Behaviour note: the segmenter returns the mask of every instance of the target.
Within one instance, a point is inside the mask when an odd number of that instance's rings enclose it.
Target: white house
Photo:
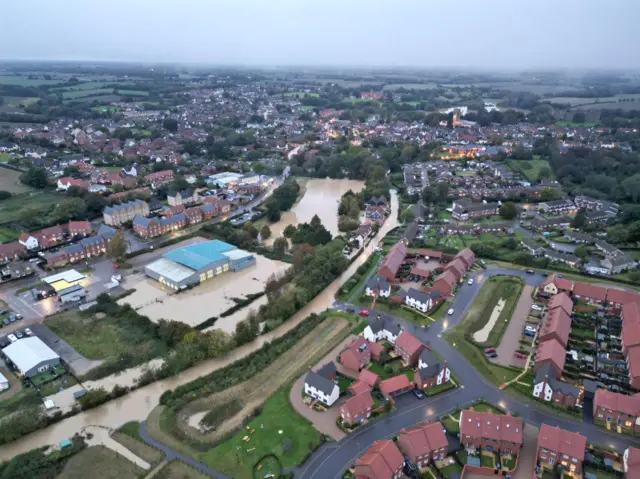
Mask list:
[[[339,396],[339,387],[335,382],[313,371],[309,371],[305,378],[304,391],[306,395],[318,400],[327,406],[330,406],[338,400]]]
[[[37,249],[39,247],[39,243],[37,238],[27,233],[22,233],[18,239],[19,243],[26,247],[29,250]]]
[[[420,355],[418,361],[418,368],[416,372],[419,378],[421,388],[427,387],[431,387],[445,383],[449,381],[451,373],[446,362],[442,363],[429,349],[424,349]]]
[[[549,402],[553,402],[557,404],[575,406],[579,404],[580,392],[579,388],[571,384],[556,379],[551,364],[546,364],[538,370],[534,378],[532,395],[536,398]]]
[[[405,303],[409,306],[425,313],[433,307],[433,301],[430,294],[419,290],[414,288],[410,288],[407,292],[405,298]]]
[[[1,373],[0,374],[0,391],[3,391],[9,388],[9,382],[7,378]]]
[[[371,342],[376,342],[382,340],[386,340],[393,344],[394,344],[398,336],[402,330],[398,323],[392,318],[388,316],[384,316],[378,313],[371,313],[369,317],[369,321],[363,332],[363,337]]]
[[[374,296],[389,297],[391,293],[391,285],[388,280],[384,277],[380,275],[375,275],[367,281],[366,285],[365,294],[368,296]]]

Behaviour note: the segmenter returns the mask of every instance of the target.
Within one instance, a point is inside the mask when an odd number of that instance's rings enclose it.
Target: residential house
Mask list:
[[[466,221],[470,219],[480,218],[493,215],[497,215],[500,207],[498,203],[490,202],[492,203],[473,203],[471,199],[463,198],[453,202],[452,209],[452,218],[459,221]]]
[[[304,393],[327,406],[333,405],[339,397],[340,393],[338,385],[333,380],[329,379],[314,371],[309,371],[305,377],[304,388]]]
[[[89,221],[69,221],[67,229],[69,237],[81,237],[79,236],[85,237],[91,235],[93,231],[91,225]]]
[[[577,209],[575,205],[571,200],[567,199],[562,199],[558,200],[538,203],[538,211],[550,214],[558,215],[573,214],[577,213]]]
[[[552,296],[547,305],[547,310],[550,312],[558,308],[559,308],[569,315],[571,315],[573,310],[573,302],[569,296],[563,292]]]
[[[420,355],[426,346],[415,336],[407,331],[401,331],[396,340],[394,346],[394,352],[401,357],[403,362],[408,366],[412,366],[417,363]]]
[[[543,400],[547,402],[551,402],[558,406],[565,407],[572,407],[579,406],[581,398],[580,389],[573,385],[562,381],[556,376],[556,372],[552,364],[546,363],[537,370],[533,382],[533,397]]]
[[[378,270],[378,274],[384,277],[391,282],[394,280],[401,266],[404,262],[407,254],[407,247],[403,242],[399,242],[392,246],[383,259],[381,264]]]
[[[348,399],[340,405],[340,416],[344,422],[351,425],[363,422],[370,417],[374,403],[370,393],[371,392],[365,391],[355,395]]]
[[[28,249],[44,249],[49,248],[58,244],[64,240],[64,232],[61,226],[57,225],[28,233],[22,233],[19,238],[18,241]]]
[[[117,230],[109,226],[103,224],[102,223],[98,229],[97,234],[102,237],[107,241],[107,243],[114,237],[117,232]]]
[[[385,439],[376,441],[367,449],[363,455],[356,460],[354,471],[354,476],[359,479],[400,479],[403,475],[404,458],[396,445],[392,440]]]
[[[339,358],[342,365],[346,368],[358,371],[368,366],[372,358],[379,359],[379,356],[383,349],[381,345],[371,342],[364,338],[360,337],[356,338],[348,344],[346,349],[341,352]]]
[[[536,372],[546,364],[552,365],[553,377],[560,378],[563,371],[566,358],[566,350],[558,340],[552,338],[539,344],[536,354],[534,366],[534,372]]]
[[[580,477],[582,473],[582,464],[584,460],[587,441],[587,439],[584,435],[562,429],[556,425],[555,427],[542,423],[540,428],[537,445],[537,462],[541,468],[545,468],[554,471],[556,466],[559,465],[569,472],[570,476],[576,476]]]
[[[446,297],[451,296],[458,282],[458,280],[455,275],[452,271],[445,271],[437,276],[432,286],[432,290],[437,290],[443,298]]]
[[[354,396],[359,394],[362,392],[370,392],[374,387],[378,386],[380,378],[378,375],[367,369],[362,369],[359,374],[357,380],[350,384],[347,390]]]
[[[542,246],[529,239],[521,239],[520,243],[528,252],[534,256],[541,256],[545,254],[546,249]]]
[[[179,230],[183,228],[187,225],[187,216],[183,213],[168,217],[160,218],[148,218],[141,216],[136,216],[133,221],[133,229],[135,233],[144,238],[151,238],[163,235],[169,232]]]
[[[590,283],[582,282],[575,282],[573,289],[573,298],[584,302],[598,304],[602,304],[605,302],[607,294],[607,288]]]
[[[29,276],[35,273],[34,269],[29,262],[12,262],[5,265],[0,269],[0,275],[2,276],[2,280],[5,281],[9,279],[13,280]]]
[[[15,260],[17,260],[20,256],[26,252],[26,247],[21,243],[17,241],[12,241],[14,242],[0,244],[0,264]]]
[[[203,213],[200,207],[192,207],[185,210],[185,216],[189,225],[198,224],[203,221]]]
[[[574,286],[574,282],[565,278],[555,273],[549,276],[545,279],[541,285],[543,292],[549,295],[555,295],[562,292],[569,294],[571,294]]]
[[[196,203],[199,201],[198,191],[192,188],[188,188],[177,192],[173,191],[167,193],[167,201],[170,206],[183,205],[188,205]]]
[[[391,294],[391,285],[387,278],[378,274],[376,274],[370,278],[366,283],[365,294],[372,297],[374,296],[389,297]]]
[[[588,244],[594,244],[596,240],[592,236],[576,231],[569,230],[564,232],[563,235],[566,238],[572,241],[577,243]]]
[[[383,222],[386,216],[387,212],[386,208],[379,206],[370,206],[372,205],[366,207],[365,214],[366,218],[372,221],[379,223]]]
[[[593,400],[593,406],[594,422],[604,424],[608,424],[614,428],[618,427],[622,430],[628,432],[640,432],[640,395],[628,396],[624,394],[610,391],[598,387]]]
[[[409,306],[422,312],[425,313],[433,308],[434,302],[432,296],[440,297],[440,293],[437,291],[433,291],[427,292],[413,288],[409,288],[406,293],[405,299],[405,303]]]
[[[379,382],[379,388],[381,393],[385,398],[389,399],[408,392],[412,390],[414,387],[405,374],[400,374]]]
[[[613,219],[613,217],[610,213],[606,211],[601,210],[599,211],[588,211],[586,214],[587,223],[591,225],[599,223],[607,223]]]
[[[75,186],[79,188],[88,189],[89,185],[87,181],[70,177],[62,177],[57,179],[57,189],[61,191],[67,191],[71,186]]]
[[[623,305],[627,303],[636,302],[640,303],[640,293],[630,290],[624,290],[613,288],[609,288],[607,291],[606,303],[614,308],[620,309]]]
[[[633,269],[637,266],[637,263],[630,254],[625,253],[621,255],[608,256],[600,262],[601,266],[607,270],[607,274],[618,274],[628,270]]]
[[[186,207],[183,205],[176,205],[169,207],[165,213],[165,216],[170,217],[179,214],[183,213],[186,211]]]
[[[368,323],[363,332],[363,337],[371,343],[383,340],[386,340],[393,344],[395,343],[398,336],[402,330],[400,326],[394,318],[383,313],[373,311],[369,314]]]
[[[580,264],[580,259],[576,256],[571,254],[554,251],[549,249],[545,249],[543,255],[545,257],[549,259],[553,262],[559,262],[564,263],[573,268],[577,268]]]
[[[562,346],[564,348],[568,347],[567,346],[571,328],[571,315],[566,312],[562,307],[556,307],[556,308],[548,310],[542,326],[539,333],[539,342],[542,343],[548,340],[553,339],[557,340]]]
[[[206,204],[214,204],[216,207],[219,214],[224,214],[228,213],[231,209],[231,204],[229,201],[212,196],[204,197],[203,202]]]
[[[464,275],[468,267],[465,262],[461,257],[456,258],[445,266],[444,271],[449,271],[453,272],[457,280],[460,280]]]
[[[169,183],[173,180],[174,176],[174,172],[171,170],[165,170],[161,171],[155,172],[145,175],[143,179],[148,184],[154,189],[158,187]]]
[[[621,336],[622,352],[625,358],[629,377],[630,385],[636,389],[640,388],[640,306],[635,302],[630,302],[623,305],[621,310],[622,328]]]
[[[473,266],[475,259],[475,255],[470,248],[464,248],[458,252],[454,258],[454,260],[461,259],[464,261],[467,270]]]
[[[207,203],[205,204],[204,204],[199,207],[203,215],[203,221],[211,220],[214,217],[218,214],[218,209],[216,204],[211,203]]]
[[[90,258],[95,256],[99,256],[107,252],[106,251],[108,241],[104,237],[97,235],[84,238],[79,241],[79,245],[82,247],[84,254],[86,258]]]
[[[640,449],[633,447],[628,447],[623,454],[623,470],[626,479],[638,479],[640,476]]]
[[[356,229],[354,233],[353,238],[358,241],[360,247],[362,247],[367,238],[370,236],[373,230],[371,224],[366,223],[361,225]]]
[[[447,365],[447,362],[442,363],[440,359],[435,356],[432,351],[425,347],[421,353],[418,360],[417,368],[414,373],[414,382],[417,388],[426,389],[446,383],[450,380],[450,371]]]
[[[139,200],[135,200],[116,205],[106,207],[103,213],[104,224],[111,226],[119,226],[129,221],[131,221],[137,216],[147,217],[150,213],[149,206],[145,201]]]
[[[523,431],[524,423],[522,418],[488,412],[478,412],[471,408],[461,411],[459,421],[460,435],[460,442],[468,452],[475,452],[481,449],[502,454],[517,454],[523,442]]]
[[[596,248],[601,251],[607,256],[612,256],[623,255],[624,253],[616,247],[602,240],[597,240],[595,243]]]
[[[438,422],[426,422],[407,428],[401,429],[397,436],[397,442],[400,449],[409,461],[420,468],[427,467],[434,461],[442,460],[447,456],[448,448],[448,440],[444,433],[442,424]]]

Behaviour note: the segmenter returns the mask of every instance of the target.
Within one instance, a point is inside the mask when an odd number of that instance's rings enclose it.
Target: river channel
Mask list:
[[[176,376],[159,381],[140,388],[122,397],[90,410],[66,419],[47,428],[33,433],[18,440],[0,447],[0,460],[6,460],[32,449],[53,444],[72,436],[86,426],[96,425],[117,428],[129,421],[143,421],[158,403],[163,392],[177,387],[225,366],[259,348],[266,342],[275,339],[294,327],[310,314],[323,312],[332,306],[336,292],[355,272],[358,267],[371,255],[379,241],[392,229],[398,226],[398,199],[396,193],[392,191],[391,204],[391,214],[378,233],[361,254],[340,277],[333,281],[326,289],[280,327],[260,337],[253,342],[231,351],[223,357],[204,361]],[[325,200],[320,196],[314,194],[312,208],[316,208],[318,215],[322,210],[329,211],[329,206],[322,203],[330,203],[333,215],[337,216],[337,205],[335,193]],[[336,191],[342,191],[337,197],[350,188],[356,190],[361,183],[339,179]],[[122,380],[133,372],[125,371],[118,377],[114,377],[114,381]],[[301,219],[308,222],[314,213],[310,210],[309,217]],[[134,375],[139,376],[139,368]]]

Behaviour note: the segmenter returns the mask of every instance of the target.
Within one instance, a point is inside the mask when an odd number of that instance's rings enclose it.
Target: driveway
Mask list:
[[[514,479],[531,479],[533,474],[537,455],[537,444],[539,429],[540,428],[528,422],[523,429],[523,446],[520,452],[517,465],[516,472],[512,475]]]
[[[514,310],[513,316],[510,320],[499,345],[496,349],[498,356],[494,361],[502,365],[508,366],[513,364],[522,367],[524,364],[525,360],[521,360],[514,357],[514,352],[520,348],[519,344],[526,321],[533,302],[531,295],[534,289],[533,285],[525,285]]]
[[[326,435],[331,437],[335,440],[339,440],[346,436],[345,432],[338,428],[335,421],[339,411],[339,407],[341,403],[348,399],[348,395],[342,396],[326,412],[319,412],[311,409],[308,405],[304,404],[301,391],[303,391],[305,374],[296,380],[290,392],[290,401],[296,411],[312,423],[317,430]],[[357,372],[345,368],[335,360],[340,352],[345,349],[346,345],[356,337],[355,335],[350,335],[317,363],[311,370],[317,371],[323,365],[331,361],[336,365],[338,372],[347,376],[353,377],[357,377]]]

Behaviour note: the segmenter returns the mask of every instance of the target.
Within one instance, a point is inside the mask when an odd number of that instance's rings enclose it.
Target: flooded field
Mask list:
[[[337,210],[341,196],[349,190],[359,193],[364,187],[364,182],[356,180],[310,179],[306,185],[306,191],[302,199],[288,212],[283,212],[280,221],[271,225],[272,236],[270,241],[280,236],[288,225],[295,225],[299,223],[310,222],[314,215],[318,215],[325,227],[335,236],[339,234]]]
[[[211,317],[219,315],[236,304],[232,298],[244,299],[247,295],[262,292],[269,277],[273,274],[277,275],[285,271],[290,265],[283,262],[271,260],[256,254],[256,265],[237,272],[227,272],[186,291],[176,293],[142,274],[126,279],[126,288],[135,288],[135,292],[119,301],[121,304],[128,303],[141,314],[156,322],[162,319],[181,321],[193,327]],[[247,316],[249,309],[245,308],[229,316],[218,320],[215,327],[233,333],[236,324]]]
[[[159,399],[163,392],[177,387],[225,366],[247,355],[261,347],[264,343],[279,337],[297,325],[311,313],[320,313],[331,307],[335,299],[334,295],[339,289],[371,255],[379,241],[392,229],[397,226],[398,199],[396,194],[392,194],[391,207],[391,214],[374,239],[342,275],[333,282],[318,296],[278,328],[258,338],[253,342],[233,350],[223,357],[204,361],[176,376],[144,386],[122,397],[85,412],[80,413],[44,429],[26,436],[18,440],[0,447],[0,461],[6,460],[35,448],[56,443],[73,435],[84,427],[92,425],[99,425],[116,428],[127,422],[144,420],[154,407],[158,405]],[[124,376],[129,375],[125,371]]]

